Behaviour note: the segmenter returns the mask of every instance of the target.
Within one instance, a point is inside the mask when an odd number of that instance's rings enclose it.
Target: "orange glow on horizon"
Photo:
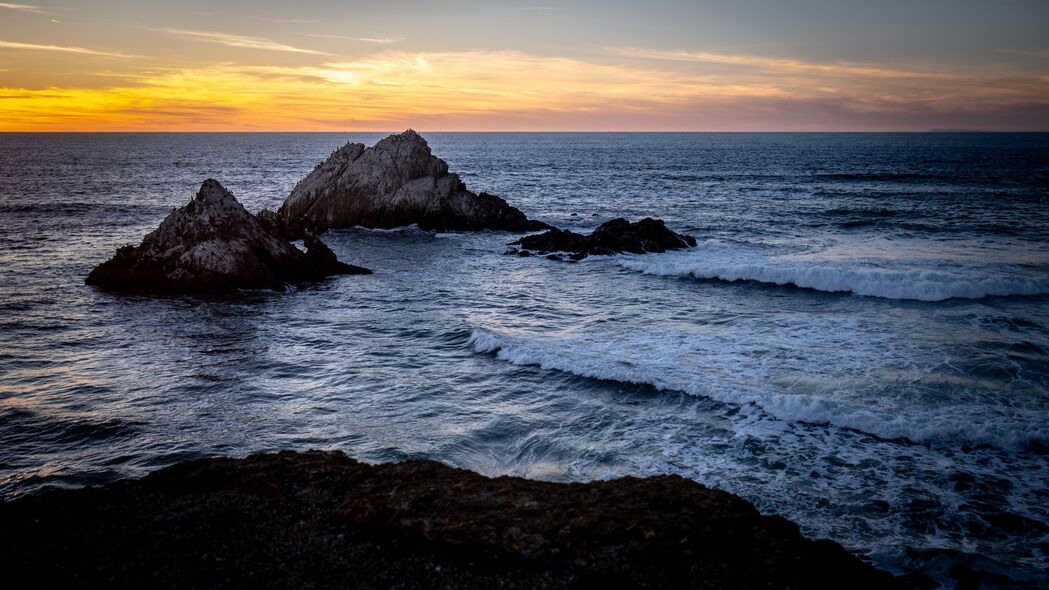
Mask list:
[[[626,48],[606,50],[615,61],[537,56],[517,51],[475,51],[432,53],[384,52],[353,60],[322,60],[314,65],[284,66],[226,63],[178,68],[131,70],[91,73],[107,85],[36,88],[0,87],[0,131],[381,131],[410,127],[432,130],[630,130],[634,129],[763,130],[773,127],[821,130],[841,125],[834,118],[821,125],[820,109],[857,116],[913,111],[924,113],[999,111],[1037,103],[1049,90],[1045,77],[977,72],[930,72],[856,64],[813,64],[790,60],[705,53],[657,52]]]

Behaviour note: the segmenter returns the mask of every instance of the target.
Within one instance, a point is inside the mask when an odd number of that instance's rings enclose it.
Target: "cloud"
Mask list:
[[[1010,54],[1021,55],[1031,57],[1045,58],[1049,59],[1049,50],[1034,51],[1010,49],[998,49],[997,52]]]
[[[284,52],[327,56],[331,54],[325,52],[282,44],[262,37],[244,36],[208,31],[196,31],[167,28],[149,28],[148,30],[175,35],[204,42],[219,44],[230,47]]]
[[[298,24],[314,24],[316,21],[306,19],[284,18],[279,18],[259,16],[254,16],[253,18],[269,22],[275,23]]]
[[[89,55],[120,58],[134,58],[139,56],[125,54],[114,52],[95,50],[73,46],[62,46],[35,44],[0,40],[0,49],[8,49],[59,52]]]
[[[161,129],[210,130],[384,130],[407,127],[468,130],[606,129],[667,130],[746,130],[921,129],[937,127],[998,128],[1049,128],[1049,77],[999,71],[980,77],[972,71],[946,72],[943,78],[919,79],[862,75],[833,75],[794,66],[772,70],[777,63],[739,67],[682,68],[662,60],[619,61],[538,55],[517,51],[410,52],[382,51],[355,59],[332,59],[312,65],[286,66],[228,63],[197,67],[129,68],[99,74],[100,88],[0,88],[0,130],[138,130]]]
[[[403,41],[404,37],[399,35],[392,37],[381,37],[377,38],[371,37],[357,37],[338,35],[328,34],[300,33],[303,35],[316,38],[346,40],[384,45],[396,43]]]
[[[51,14],[51,13],[38,6],[12,3],[0,3],[0,8],[13,10],[37,14],[46,15]]]
[[[736,54],[726,54],[706,52],[653,50],[640,48],[624,47],[626,48],[608,48],[613,54],[631,58],[668,61],[737,66],[787,73],[804,73],[834,76],[851,76],[881,78],[948,78],[953,76],[948,74],[889,68],[873,65],[842,62],[834,63],[816,63],[792,59]]]
[[[548,6],[519,6],[514,8],[515,10],[526,11],[557,11],[564,10],[564,7]]]

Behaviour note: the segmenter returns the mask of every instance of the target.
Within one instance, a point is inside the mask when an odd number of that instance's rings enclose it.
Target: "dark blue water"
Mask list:
[[[82,285],[86,273],[124,243],[136,242],[210,176],[221,180],[251,210],[278,207],[296,181],[347,139],[372,144],[380,135],[296,134],[19,135],[0,135],[0,493],[10,497],[50,486],[78,486],[113,481],[192,457],[281,449],[336,448],[372,462],[424,457],[487,473],[566,481],[673,472],[734,492],[896,572],[924,571],[940,579],[959,560],[1022,585],[1049,582],[1049,134],[429,134],[430,144],[474,190],[499,193],[533,217],[584,231],[614,216],[656,216],[701,240],[692,252],[595,258],[572,264],[503,256],[510,234],[437,234],[415,230],[334,232],[325,238],[342,259],[377,270],[371,277],[345,277],[284,293],[247,293],[215,299],[112,296]]]

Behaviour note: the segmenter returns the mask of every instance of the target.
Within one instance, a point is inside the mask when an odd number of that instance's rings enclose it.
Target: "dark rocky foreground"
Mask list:
[[[677,476],[630,478],[582,484],[554,484],[507,477],[492,479],[425,460],[369,467],[336,452],[312,452],[191,461],[158,471],[144,478],[99,488],[56,491],[0,504],[0,550],[6,587],[256,588],[714,588],[899,588],[902,580],[868,566],[835,543],[804,539],[794,524],[780,517],[763,516],[747,501]]]
[[[447,162],[433,155],[426,141],[412,129],[385,138],[369,148],[357,143],[347,143],[300,181],[277,212],[265,210],[259,213],[260,219],[290,237],[300,237],[306,230],[322,234],[325,230],[358,226],[370,228],[390,228],[417,224],[421,229],[444,230],[482,230],[533,231],[550,227],[543,223],[528,219],[523,213],[499,197],[485,193],[476,194],[468,190],[458,175],[449,171]]]
[[[566,252],[572,260],[579,260],[590,255],[606,255],[626,252],[638,254],[651,253],[660,253],[670,250],[681,249],[695,246],[697,242],[694,237],[676,233],[667,228],[662,220],[647,218],[632,223],[622,218],[617,218],[602,224],[588,236],[555,228],[540,234],[527,236],[510,244],[520,246],[521,250],[511,250],[511,254],[530,255],[531,250],[543,255],[549,252]]]
[[[284,290],[286,284],[316,281],[335,274],[370,274],[369,270],[339,262],[332,251],[313,235],[306,237],[307,252],[303,253],[256,219],[217,181],[208,178],[187,205],[170,213],[153,232],[146,235],[139,246],[126,246],[117,250],[113,258],[99,265],[87,276],[86,283],[110,290],[177,293],[258,289]]]

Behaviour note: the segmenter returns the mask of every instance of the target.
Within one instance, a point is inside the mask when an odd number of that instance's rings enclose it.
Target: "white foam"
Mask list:
[[[708,240],[694,250],[657,256],[624,257],[619,264],[628,269],[656,276],[690,277],[728,281],[753,281],[777,285],[790,285],[828,292],[838,292],[883,298],[928,301],[940,301],[955,298],[977,299],[990,296],[1028,296],[1049,294],[1049,270],[1035,266],[1009,263],[975,257],[965,261],[933,258],[866,258],[855,256],[841,256],[836,253],[770,255],[757,249]]]
[[[365,233],[388,234],[419,232],[431,233],[426,230],[421,230],[417,224],[409,224],[411,225],[399,226],[391,228],[372,228],[356,225],[351,228],[352,230]]]
[[[958,398],[934,405],[920,395],[920,381],[930,368],[913,365],[913,350],[896,346],[890,337],[865,334],[867,341],[857,342],[859,326],[852,320],[836,321],[813,327],[793,325],[774,335],[746,325],[727,333],[698,334],[669,331],[604,335],[576,331],[546,335],[503,333],[483,328],[475,329],[468,342],[477,353],[494,353],[497,358],[517,365],[532,365],[591,378],[652,386],[660,390],[673,390],[758,410],[782,421],[824,424],[858,431],[888,439],[906,439],[917,442],[956,441],[1013,448],[1031,441],[1049,441],[1049,428],[1043,408],[989,407],[965,396],[964,388],[958,388]]]

